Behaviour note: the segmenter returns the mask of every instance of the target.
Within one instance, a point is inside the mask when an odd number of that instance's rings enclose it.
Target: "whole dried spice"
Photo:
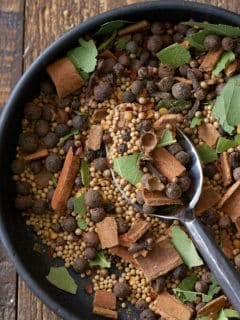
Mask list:
[[[151,191],[161,191],[165,188],[164,184],[160,181],[158,177],[148,174],[144,174],[142,178],[141,179],[141,184],[143,188],[148,190]]]
[[[145,154],[149,154],[150,152],[154,150],[158,142],[158,140],[156,134],[153,132],[148,131],[148,132],[143,133],[140,138],[140,146],[142,150]]]

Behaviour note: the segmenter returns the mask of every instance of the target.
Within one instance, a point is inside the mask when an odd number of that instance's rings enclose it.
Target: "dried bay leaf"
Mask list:
[[[233,148],[239,145],[240,143],[240,137],[237,135],[234,140],[230,140],[223,137],[219,137],[216,148],[216,152],[219,153],[221,153],[229,149],[229,148]]]
[[[227,51],[223,53],[218,62],[216,66],[212,72],[213,75],[216,76],[226,68],[229,64],[235,60],[235,54],[231,51]]]
[[[186,38],[189,42],[190,46],[195,48],[199,51],[204,51],[206,50],[203,43],[206,36],[212,33],[206,30],[201,30],[203,31],[200,31],[191,35]]]
[[[188,63],[191,59],[191,55],[188,49],[185,48],[181,45],[177,43],[175,43],[163,49],[157,53],[156,54],[157,58],[161,61],[161,63],[170,65],[175,68],[177,68],[182,65]]]
[[[194,26],[208,31],[214,34],[236,38],[240,36],[240,29],[239,27],[235,27],[223,24],[215,24],[199,22],[191,21],[187,21],[189,22],[184,22],[184,24],[194,27]]]
[[[64,142],[74,135],[78,134],[79,132],[79,130],[77,129],[72,130],[70,133],[69,133],[62,137],[60,139],[58,143],[58,146],[60,146],[64,144]]]
[[[171,228],[173,236],[171,242],[185,263],[189,268],[197,266],[200,266],[204,264],[202,260],[198,254],[196,249],[192,241],[187,235],[180,227],[175,226]]]
[[[117,49],[121,50],[125,50],[126,48],[126,46],[129,41],[129,39],[127,38],[122,38],[116,41],[115,42],[114,44]]]
[[[203,118],[199,117],[201,118],[197,117],[195,117],[191,120],[190,127],[190,128],[194,128],[198,125],[203,121]]]
[[[111,262],[107,260],[107,258],[105,256],[103,251],[99,251],[97,254],[96,258],[93,260],[91,260],[89,261],[89,265],[91,268],[95,266],[98,266],[102,268],[110,268],[111,266]]]
[[[170,145],[176,142],[176,138],[175,140],[172,133],[172,131],[168,130],[164,130],[164,131],[161,138],[158,143],[157,146],[158,147],[163,147],[169,145]]]
[[[212,148],[207,144],[204,143],[200,145],[196,148],[200,159],[204,164],[210,163],[218,159],[217,153],[215,149]]]
[[[46,277],[47,280],[52,284],[58,288],[62,290],[72,294],[76,294],[77,292],[77,285],[73,278],[70,275],[66,268],[67,267],[61,266],[63,267],[51,267],[50,270],[49,274]]]
[[[212,111],[213,116],[217,119],[226,133],[232,134],[235,125],[240,124],[239,100],[240,102],[240,75],[236,75],[228,80],[228,81],[221,92],[220,96],[217,97],[214,107]]]
[[[229,318],[233,318],[240,319],[240,316],[238,312],[234,310],[230,309],[222,309],[218,315],[217,319],[215,320],[228,320]]]
[[[86,214],[86,211],[85,196],[83,193],[81,196],[77,197],[74,198],[74,213],[77,214],[82,214],[82,215]]]
[[[124,20],[113,20],[115,21],[110,21],[105,23],[101,25],[100,29],[93,35],[96,36],[105,36],[113,33],[113,32],[117,31],[121,28],[126,24],[131,23],[131,22]]]
[[[123,178],[129,182],[133,185],[135,185],[140,182],[141,178],[142,178],[143,174],[138,168],[137,165],[138,161],[143,155],[142,153],[138,153],[136,154],[119,157],[114,159],[113,164],[114,162],[114,171],[116,172]]]
[[[96,66],[97,60],[96,58],[98,53],[97,49],[93,40],[86,41],[80,37],[79,42],[81,46],[70,50],[67,52],[67,56],[71,61],[74,65],[76,69],[81,70],[87,73],[93,72]]]
[[[88,164],[86,160],[82,159],[81,164],[80,170],[81,176],[82,181],[84,186],[87,187],[89,187],[91,178],[90,176],[90,172]]]
[[[78,221],[77,219],[77,224],[78,226],[81,230],[85,230],[87,227],[87,223],[85,219],[79,219]]]

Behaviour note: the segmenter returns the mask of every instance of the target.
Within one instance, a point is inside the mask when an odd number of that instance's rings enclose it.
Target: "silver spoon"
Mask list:
[[[203,182],[203,175],[200,161],[196,151],[193,145],[186,135],[182,131],[178,129],[177,134],[178,141],[186,152],[191,156],[191,165],[189,171],[189,175],[192,181],[191,188],[187,191],[184,200],[184,207],[173,213],[164,214],[160,212],[156,211],[150,216],[166,219],[175,219],[180,221],[185,226],[199,251],[211,271],[214,275],[222,289],[236,310],[240,313],[240,273],[235,269],[231,263],[225,256],[213,238],[206,229],[197,219],[194,213],[194,209],[199,199],[201,193]],[[126,201],[142,213],[142,209],[140,205],[133,204],[121,188],[117,181],[113,170],[110,169],[114,183]]]

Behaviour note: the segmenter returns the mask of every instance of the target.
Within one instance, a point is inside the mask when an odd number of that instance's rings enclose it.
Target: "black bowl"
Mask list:
[[[16,211],[13,206],[15,194],[14,184],[11,180],[11,174],[10,165],[14,157],[17,140],[20,129],[24,103],[30,100],[39,93],[39,80],[46,75],[44,70],[46,65],[65,54],[67,50],[73,47],[80,36],[94,32],[102,24],[110,20],[122,19],[131,21],[143,19],[155,20],[159,19],[168,20],[175,22],[187,20],[191,18],[201,21],[206,20],[213,23],[223,23],[240,26],[240,16],[222,9],[207,5],[181,1],[166,1],[157,1],[135,4],[112,10],[92,18],[69,31],[51,45],[31,66],[19,81],[12,93],[5,107],[1,116],[0,131],[0,172],[1,182],[0,205],[0,225],[1,239],[18,272],[37,296],[56,313],[65,319],[79,320],[94,319],[101,319],[91,314],[91,301],[83,289],[86,281],[80,281],[80,277],[74,276],[79,285],[78,295],[74,296],[61,291],[50,284],[45,277],[52,262],[46,255],[38,255],[33,250],[33,245],[36,240],[35,236],[26,227],[24,221]],[[121,314],[120,319],[129,319],[126,315]]]

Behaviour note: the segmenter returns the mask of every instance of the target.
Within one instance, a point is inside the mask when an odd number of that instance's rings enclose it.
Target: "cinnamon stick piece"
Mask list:
[[[113,319],[118,319],[118,315],[117,311],[115,311],[98,306],[93,308],[93,313],[101,316]]]
[[[96,151],[100,149],[102,140],[103,131],[100,125],[93,125],[90,127],[89,134],[86,144],[88,148],[94,151]]]
[[[31,154],[25,155],[23,157],[24,160],[29,161],[35,160],[46,157],[48,154],[48,150],[44,148],[45,149],[39,149],[35,152]]]
[[[51,203],[53,210],[55,210],[62,215],[64,215],[65,214],[66,206],[68,200],[71,195],[72,190],[74,183],[74,181],[79,170],[80,163],[80,159],[79,157],[74,155],[72,147],[69,149],[65,159],[65,161],[60,175],[56,189],[53,195],[52,201]]]
[[[115,310],[116,308],[116,296],[111,292],[110,292],[103,290],[96,290],[94,297],[93,306],[96,307],[100,307],[112,310]]]
[[[102,248],[102,249],[116,247],[114,246],[118,246],[119,242],[118,238],[117,225],[116,221],[114,217],[106,217],[105,219],[100,222],[96,224],[97,228],[97,232],[99,237]]]
[[[66,96],[75,91],[83,86],[84,82],[82,78],[71,61],[67,58],[62,58],[47,66],[47,71],[52,80],[55,85],[57,92],[58,96],[62,98],[66,97]]]
[[[162,174],[170,181],[172,182],[176,179],[175,178],[180,176],[184,174],[186,170],[186,168],[171,154],[164,148],[156,148],[151,154],[155,168]]]
[[[142,196],[146,205],[151,206],[158,206],[169,205],[173,205],[177,204],[181,205],[182,203],[181,199],[171,199],[167,197],[162,193],[164,192],[156,191],[150,191],[146,189],[143,189],[142,192]]]
[[[225,69],[225,73],[227,77],[229,77],[233,76],[233,75],[237,70],[238,64],[237,60],[234,60],[233,62],[228,65]]]
[[[149,222],[140,219],[135,222],[132,225],[128,232],[124,234],[119,237],[119,241],[120,245],[128,247],[130,247],[136,242],[148,231],[151,226]]]
[[[209,209],[213,207],[219,202],[221,197],[220,196],[212,187],[206,187],[204,188],[203,188],[198,202],[195,209],[198,214],[202,213],[204,211]]]
[[[222,54],[224,50],[223,48],[218,49],[220,50],[214,51],[209,51],[206,55],[202,63],[199,68],[199,70],[205,72],[212,71],[217,63]]]
[[[209,302],[200,309],[197,314],[200,317],[209,317],[210,319],[214,319],[216,318],[219,311],[224,307],[227,300],[225,296],[223,295]]]
[[[165,319],[174,320],[190,320],[192,316],[193,312],[193,311],[190,307],[185,304],[183,304],[177,299],[172,295],[166,292],[164,292],[159,295],[158,296],[156,300],[150,305],[150,308],[156,313],[160,315]]]
[[[115,255],[119,257],[125,261],[125,262],[130,263],[137,268],[139,268],[139,264],[137,262],[135,258],[134,260],[134,254],[130,253],[127,248],[119,246],[112,248],[109,249],[109,252],[113,255]]]
[[[220,160],[222,172],[223,183],[225,187],[232,183],[232,176],[230,164],[228,158],[228,153],[226,152],[224,152],[220,154]]]
[[[118,31],[118,35],[121,36],[125,35],[142,31],[148,29],[150,27],[150,23],[146,20],[142,20],[142,21],[132,24],[128,25],[127,27],[123,28]]]
[[[204,122],[199,125],[198,128],[198,134],[201,139],[209,145],[211,146],[215,146],[219,137],[220,136],[218,131],[213,125],[209,123],[204,123]]]
[[[150,251],[146,257],[139,256],[139,257],[135,258],[139,265],[148,281],[153,280],[166,273],[174,269],[178,266],[183,263],[182,259],[174,248],[169,241],[165,240],[155,245],[152,251]]]

